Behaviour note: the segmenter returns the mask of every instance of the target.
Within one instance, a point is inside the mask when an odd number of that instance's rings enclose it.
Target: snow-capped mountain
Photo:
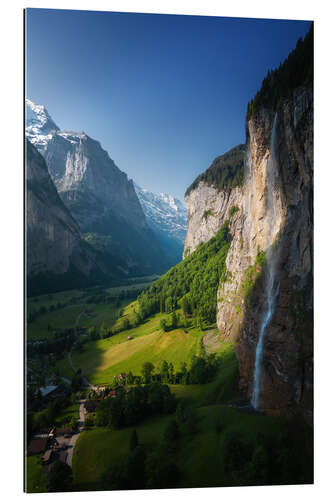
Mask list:
[[[125,264],[124,271],[132,274],[150,274],[166,271],[170,264],[169,260],[148,224],[132,182],[116,165],[98,141],[93,139],[83,132],[61,131],[54,122],[44,106],[37,105],[26,99],[26,134],[28,139],[44,157],[51,177],[63,202],[79,226],[81,232],[89,243],[102,253],[106,261],[116,261],[120,257]]]
[[[54,122],[44,106],[35,104],[27,98],[26,100],[26,136],[33,145],[41,147],[46,145],[47,142],[51,139],[53,134],[59,130],[58,126]]]
[[[165,251],[174,262],[181,260],[186,235],[187,219],[187,210],[184,204],[179,200],[168,194],[162,193],[155,194],[146,189],[142,188],[136,184],[134,184],[135,189],[147,220],[148,224],[154,232]]]

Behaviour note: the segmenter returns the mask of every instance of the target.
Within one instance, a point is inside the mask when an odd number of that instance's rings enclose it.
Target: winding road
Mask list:
[[[77,441],[83,428],[85,419],[85,415],[84,406],[85,400],[80,400],[79,411],[78,427],[78,431],[77,433],[72,435],[68,444],[67,457],[66,461],[68,465],[72,468],[72,463],[74,448]]]

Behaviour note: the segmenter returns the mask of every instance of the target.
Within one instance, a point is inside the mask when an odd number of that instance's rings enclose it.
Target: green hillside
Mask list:
[[[139,308],[139,321],[157,312],[171,312],[180,306],[186,316],[194,317],[198,326],[202,327],[204,323],[212,323],[216,321],[217,290],[220,282],[227,279],[227,275],[225,262],[230,245],[231,237],[229,231],[229,222],[226,221],[216,235],[207,242],[200,244],[196,250],[182,261],[171,269],[151,286],[148,291],[142,292],[138,298]]]

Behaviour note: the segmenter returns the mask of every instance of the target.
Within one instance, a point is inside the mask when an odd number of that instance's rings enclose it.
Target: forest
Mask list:
[[[211,186],[215,187],[219,190],[229,191],[234,188],[243,184],[244,180],[244,163],[246,146],[242,144],[233,148],[224,154],[216,158],[208,169],[197,177],[194,181],[188,188],[184,196],[188,196],[192,190],[196,189],[201,181]]]
[[[216,235],[209,242],[200,244],[197,249],[153,284],[148,290],[141,293],[138,298],[139,308],[138,314],[139,322],[157,312],[165,312],[169,313],[181,307],[185,317],[191,316],[195,318],[200,327],[205,323],[214,323],[216,319],[217,291],[219,283],[227,279],[227,274],[225,262],[230,245],[231,239],[229,231],[229,221],[226,221]]]

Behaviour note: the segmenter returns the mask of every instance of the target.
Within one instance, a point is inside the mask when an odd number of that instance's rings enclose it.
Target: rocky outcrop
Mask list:
[[[271,414],[285,414],[301,408],[304,414],[310,414],[312,406],[312,256],[313,128],[313,95],[310,89],[297,89],[292,98],[280,105],[276,113],[268,109],[261,108],[247,124],[247,150],[244,168],[244,181],[241,186],[221,191],[215,186],[201,180],[186,198],[189,211],[187,232],[184,255],[190,253],[202,242],[208,241],[217,231],[225,221],[229,219],[232,241],[226,262],[228,273],[228,280],[221,283],[218,291],[217,324],[223,340],[237,341],[237,353],[240,375],[240,386],[251,398],[253,386],[253,374],[258,333],[266,304],[265,289],[265,265],[261,256],[273,245],[280,288],[272,320],[266,330],[260,388],[260,408]]]
[[[97,265],[94,252],[82,239],[77,224],[61,200],[51,179],[44,159],[29,141],[26,141],[26,264],[28,293],[37,293],[88,284],[103,275],[103,270]]]

